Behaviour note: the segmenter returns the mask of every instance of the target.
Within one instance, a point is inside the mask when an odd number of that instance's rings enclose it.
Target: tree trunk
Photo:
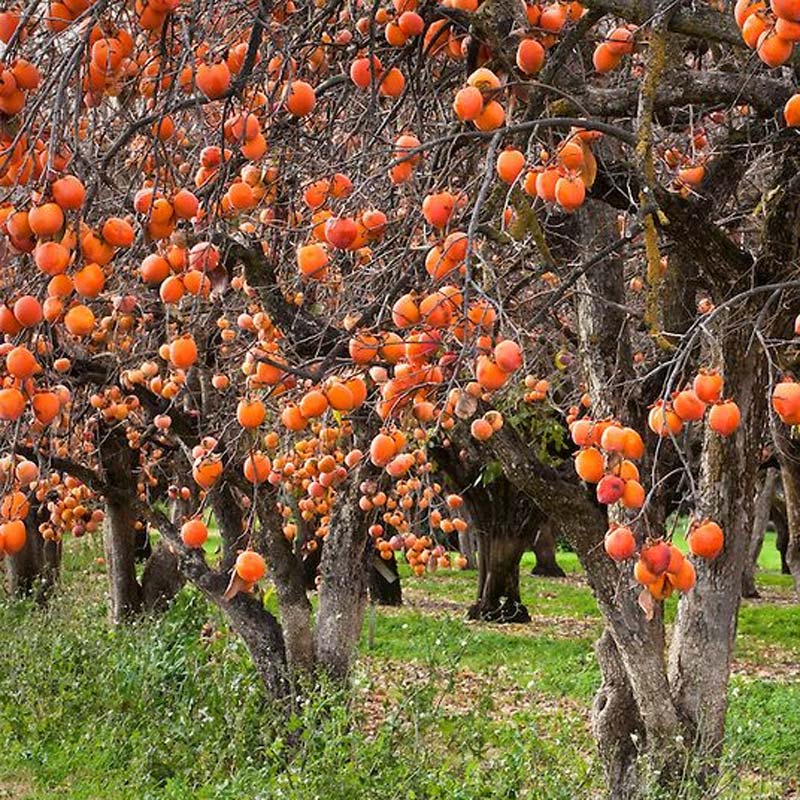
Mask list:
[[[505,479],[513,483],[515,490],[533,505],[533,514],[557,520],[579,557],[606,623],[607,632],[605,642],[611,637],[637,707],[644,734],[637,743],[644,774],[655,781],[665,774],[667,764],[684,764],[679,751],[680,722],[671,697],[664,656],[664,624],[660,605],[656,605],[649,620],[637,602],[641,589],[633,581],[631,561],[619,566],[608,557],[602,547],[603,536],[608,526],[606,511],[597,505],[584,486],[578,484],[571,465],[565,466],[563,473],[540,462],[533,451],[511,425],[506,425],[487,442],[495,459],[503,466]],[[610,759],[606,766],[610,775],[619,775],[624,785],[613,787],[612,797],[630,797],[630,782],[626,772],[610,757],[625,739],[624,732],[612,736],[610,723],[602,750]],[[609,663],[606,687],[602,689],[597,708],[598,714],[604,710],[608,702],[620,695],[620,681],[613,678],[614,663]],[[475,458],[476,444],[461,438],[457,444],[466,451],[466,457]],[[615,711],[616,705],[612,705],[608,717],[612,719],[623,713]],[[501,500],[498,505],[508,507],[507,501]],[[466,502],[470,492],[464,494]]]
[[[478,564],[477,557],[477,543],[474,531],[471,527],[466,530],[458,533],[458,545],[459,551],[466,559],[466,568],[471,570],[476,569]]]
[[[222,546],[222,556],[219,568],[223,571],[231,570],[239,551],[245,549],[248,537],[243,528],[243,516],[242,507],[235,497],[232,489],[226,482],[209,495],[213,511],[221,536]]]
[[[232,629],[242,638],[246,645],[269,696],[274,699],[283,699],[291,696],[293,687],[281,630],[275,617],[263,607],[262,599],[241,593],[230,602],[220,601],[221,594],[217,591],[211,598],[221,607]]]
[[[44,540],[38,528],[38,519],[39,505],[33,502],[25,520],[26,530],[26,540],[22,551],[7,558],[7,576],[9,593],[16,597],[33,596],[38,603],[43,604],[46,600],[58,577],[60,565],[61,549],[60,541]]]
[[[706,428],[701,463],[701,473],[695,511],[698,519],[709,518],[721,525],[725,535],[723,552],[714,560],[694,559],[698,581],[693,591],[681,595],[669,660],[669,671],[673,697],[686,728],[685,740],[693,743],[697,769],[700,780],[715,770],[722,749],[727,708],[727,692],[742,584],[742,574],[750,553],[757,476],[766,416],[765,385],[765,360],[761,348],[751,342],[751,332],[734,326],[737,317],[725,319],[715,334],[722,354],[726,396],[735,397],[741,412],[741,424],[734,434],[725,438]]]
[[[636,600],[641,590],[632,580],[632,564],[611,568],[600,543],[608,523],[606,510],[600,511],[602,530],[586,530],[571,521],[569,508],[554,518],[568,535],[582,562],[607,625],[596,649],[604,679],[595,701],[595,729],[600,754],[608,781],[610,797],[622,800],[637,797],[648,781],[661,779],[674,747],[679,724],[675,709],[669,701],[669,687],[664,661],[664,628],[662,611],[658,606],[648,621]],[[576,304],[580,361],[595,418],[614,417],[639,430],[645,430],[646,404],[637,392],[621,388],[635,385],[629,317],[625,309],[626,297],[623,259],[616,253],[606,256],[600,265],[578,278]],[[579,240],[583,253],[597,252],[615,241],[618,235],[615,209],[601,202],[588,202],[579,213]],[[657,531],[664,513],[663,490],[649,499],[645,528],[654,525]],[[658,313],[679,314],[678,306]],[[644,475],[651,471],[646,460],[641,466]],[[651,470],[660,474],[665,468],[659,464]],[[630,733],[637,733],[638,742],[631,744]],[[654,319],[651,324],[655,329],[664,320]]]
[[[312,610],[307,594],[303,565],[296,556],[292,544],[283,533],[283,521],[278,511],[274,497],[262,492],[257,502],[261,534],[278,600],[281,627],[286,649],[287,663],[292,674],[313,672],[315,658],[311,616]]]
[[[531,547],[534,534],[542,518],[527,495],[503,473],[486,482],[480,472],[485,465],[485,454],[470,452],[474,443],[459,439],[458,445],[454,444],[436,450],[436,460],[441,470],[446,473],[454,485],[469,487],[462,492],[464,502],[462,513],[475,537],[478,547],[478,580],[476,601],[467,611],[468,618],[501,623],[530,622],[529,612],[521,601],[519,580],[521,557]]]
[[[781,495],[776,491],[773,501],[770,518],[776,532],[776,548],[779,554],[781,563],[781,574],[791,575],[786,558],[787,550],[789,542],[789,531],[786,512],[785,499],[782,495],[783,489],[781,476]]]
[[[644,743],[645,731],[625,669],[610,631],[606,629],[596,644],[595,650],[602,677],[602,684],[595,697],[592,710],[592,728],[605,774],[610,800],[633,800],[640,794],[637,770],[638,753],[637,742]]]
[[[476,602],[468,609],[468,618],[500,623],[530,622],[530,614],[520,598],[520,562],[523,554],[531,546],[533,535],[541,519],[528,497],[509,481],[503,474],[486,485],[473,485],[463,494],[476,524],[476,536],[478,543],[478,581]]]
[[[174,598],[182,588],[185,582],[179,570],[178,560],[173,551],[163,543],[159,543],[153,550],[145,565],[141,580],[142,599],[143,607],[147,612],[161,612],[167,609]]]
[[[109,616],[112,624],[116,625],[128,620],[140,612],[142,605],[142,592],[136,576],[135,535],[135,527],[137,517],[130,503],[120,493],[106,498],[106,510],[104,526],[104,546],[109,588]]]
[[[506,525],[501,522],[489,528],[484,523],[478,533],[478,598],[468,611],[468,618],[501,623],[530,622],[530,615],[520,596],[520,561],[531,540],[510,522]]]
[[[367,600],[367,590],[371,565],[372,551],[368,544],[368,523],[358,506],[359,488],[365,468],[361,467],[350,478],[347,486],[341,489],[332,515],[329,534],[326,538],[320,568],[319,604],[314,635],[315,654],[317,666],[336,680],[342,680],[347,676],[361,631]]]
[[[373,562],[370,571],[370,582],[369,587],[370,601],[378,605],[391,606],[402,606],[402,591],[397,562],[393,551],[388,551],[392,554],[390,560],[385,560],[378,555],[377,551],[373,551]]]
[[[742,580],[742,596],[746,598],[755,598],[759,597],[755,578],[758,560],[762,547],[767,526],[769,522],[771,508],[779,473],[778,468],[768,467],[765,472],[757,494],[754,511],[753,529],[748,558],[745,564]]]
[[[780,447],[781,474],[782,474],[788,533],[785,554],[786,564],[793,578],[796,592],[800,595],[800,446],[792,440],[791,446]]]
[[[318,537],[297,510],[297,534],[293,544],[293,549],[301,571],[306,591],[317,591],[319,568],[324,548],[324,540]]]
[[[112,624],[118,624],[136,615],[142,608],[142,592],[136,576],[136,525],[138,518],[135,509],[135,456],[128,445],[122,429],[118,427],[100,430],[99,454],[108,484],[113,488],[106,496],[106,510],[104,526],[104,546],[109,588],[109,616]]]
[[[175,550],[181,574],[201,591],[206,598],[220,609],[231,629],[243,639],[270,698],[280,700],[291,697],[292,687],[281,628],[273,614],[264,607],[263,599],[259,593],[240,592],[229,600],[225,596],[230,577],[226,572],[212,571],[206,563],[202,549],[188,549],[182,545],[178,526],[157,509],[147,509],[142,512],[154,526],[158,527],[164,537]],[[292,705],[283,703],[279,708],[288,713]]]
[[[558,564],[556,558],[556,538],[551,521],[545,521],[534,536],[533,547],[536,558],[536,564],[531,574],[535,576],[556,577],[560,578],[566,576],[563,570]]]

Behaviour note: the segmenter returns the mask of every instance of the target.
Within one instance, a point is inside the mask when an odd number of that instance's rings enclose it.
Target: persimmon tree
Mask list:
[[[578,552],[606,623],[597,651],[604,679],[594,707],[594,726],[612,797],[635,797],[651,785],[711,779],[723,745],[727,687],[743,571],[749,556],[758,463],[770,439],[781,453],[790,530],[789,564],[800,575],[800,482],[791,431],[800,418],[800,390],[790,377],[796,288],[800,100],[792,87],[792,42],[800,39],[800,4],[739,1],[734,9],[655,1],[644,5],[615,0],[525,5],[508,0],[395,1],[391,4],[140,0],[30,1],[0,11],[0,157],[2,293],[3,551],[14,559],[34,534],[50,542],[105,530],[113,618],[135,614],[149,591],[134,569],[134,535],[151,525],[164,539],[159,597],[175,590],[170,563],[217,605],[247,644],[268,690],[281,699],[319,671],[345,679],[360,632],[371,566],[402,554],[417,574],[462,563],[444,544],[470,527],[457,482],[491,461],[536,517],[562,532]],[[502,495],[485,492],[469,516],[483,531],[483,558],[502,544]],[[541,431],[567,424],[576,457],[548,457]],[[672,511],[693,517],[687,554],[672,544]],[[313,615],[303,565],[322,545]],[[256,590],[268,571],[277,591],[279,615],[268,613]],[[676,589],[681,595],[674,632],[666,637],[662,602]],[[204,553],[212,515],[221,535],[221,553]]]

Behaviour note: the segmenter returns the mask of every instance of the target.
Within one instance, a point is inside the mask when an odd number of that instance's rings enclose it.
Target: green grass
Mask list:
[[[602,785],[588,726],[588,708],[599,679],[591,648],[601,623],[589,590],[574,578],[568,582],[530,577],[532,558],[523,559],[522,595],[534,618],[533,624],[503,627],[465,622],[463,611],[475,593],[475,573],[442,571],[415,581],[401,566],[409,604],[400,609],[377,609],[371,635],[366,627],[350,704],[331,689],[310,695],[292,727],[299,739],[291,744],[266,701],[243,644],[229,634],[215,610],[189,588],[164,616],[113,631],[106,626],[103,570],[96,541],[84,540],[67,546],[64,581],[47,612],[19,602],[0,600],[0,797],[16,800],[228,800],[290,799],[377,800],[400,798],[533,798],[547,800],[597,797]],[[790,602],[757,601],[743,604],[737,648],[737,669],[731,685],[726,780],[734,781],[718,796],[727,800],[765,800],[783,797],[800,774],[800,682],[789,667],[800,660],[800,607]],[[790,593],[772,571],[758,573],[761,585],[789,600]],[[570,574],[580,572],[576,557],[562,552],[558,560]],[[763,567],[778,568],[766,545]]]
[[[430,660],[441,659],[465,669],[490,674],[500,668],[515,684],[556,697],[569,697],[586,701],[590,699],[596,686],[598,672],[591,656],[592,638],[554,638],[546,635],[533,637],[524,634],[512,635],[498,627],[477,626],[466,623],[462,618],[451,615],[431,616],[410,611],[397,614],[381,615],[378,620],[372,649],[367,649],[367,632],[362,635],[362,650],[376,657],[401,661],[426,659]]]

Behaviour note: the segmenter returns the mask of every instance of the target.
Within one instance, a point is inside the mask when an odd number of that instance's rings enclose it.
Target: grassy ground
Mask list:
[[[16,602],[0,602],[0,797],[16,800],[223,800],[391,798],[530,798],[548,800],[596,797],[601,783],[587,724],[590,701],[599,680],[591,649],[601,621],[572,554],[559,555],[570,577],[560,581],[529,577],[532,560],[523,562],[522,596],[534,617],[531,625],[495,626],[465,622],[463,613],[475,590],[475,573],[442,572],[416,580],[404,573],[405,607],[378,610],[366,626],[350,704],[330,691],[309,696],[296,724],[299,740],[290,747],[264,701],[245,650],[198,595],[187,589],[166,616],[112,632],[105,623],[104,577],[97,543],[85,540],[68,544],[64,584],[47,613]],[[800,797],[800,607],[793,603],[789,579],[779,574],[773,540],[767,540],[758,579],[765,598],[743,604],[730,699],[730,721],[725,778],[716,797],[741,800]]]

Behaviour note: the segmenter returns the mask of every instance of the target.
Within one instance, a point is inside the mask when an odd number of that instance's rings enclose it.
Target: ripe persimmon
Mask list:
[[[701,419],[704,415],[706,408],[706,404],[698,396],[695,390],[688,388],[675,394],[672,401],[675,413],[684,421],[695,421]]]
[[[43,318],[43,313],[42,306],[38,299],[30,295],[25,295],[16,300],[13,306],[13,313],[15,318],[22,327],[33,327],[39,324]]]
[[[634,535],[630,528],[623,526],[614,526],[607,531],[604,538],[604,548],[607,554],[614,560],[619,562],[624,561],[630,558],[634,555],[636,548],[636,540]]]
[[[555,186],[555,198],[558,203],[566,212],[570,213],[578,209],[584,203],[586,191],[584,181],[579,177],[564,176],[558,179]]]
[[[246,457],[243,467],[243,473],[246,479],[254,484],[260,484],[268,479],[271,469],[270,459],[262,453],[258,452],[254,452]]]
[[[299,270],[302,276],[307,279],[322,280],[326,277],[328,264],[328,255],[324,248],[318,244],[309,244],[298,247],[297,251],[297,262]]]
[[[687,542],[690,552],[695,555],[710,560],[716,558],[722,551],[724,544],[724,534],[718,523],[707,520],[691,528],[687,537]]]
[[[188,369],[196,362],[198,354],[197,346],[194,339],[189,333],[170,342],[168,350],[169,358],[170,362],[175,366],[181,369]]]
[[[721,435],[726,437],[731,435],[738,429],[741,419],[741,413],[736,403],[730,400],[715,403],[711,407],[708,418],[708,423],[710,428]]]
[[[287,110],[295,116],[301,117],[306,116],[314,110],[316,103],[316,96],[314,88],[307,81],[295,80],[289,86],[285,102]]]
[[[81,208],[84,202],[86,192],[83,183],[75,175],[67,175],[52,182],[51,189],[55,202],[64,210],[76,210]]]
[[[238,555],[235,564],[235,570],[239,577],[247,583],[251,584],[255,583],[263,577],[266,571],[266,565],[263,557],[259,554],[252,550],[245,550]]]
[[[476,86],[469,86],[461,88],[456,94],[453,103],[453,109],[456,116],[463,121],[471,121],[477,119],[483,111],[484,103],[481,91]]]
[[[220,98],[228,91],[231,81],[231,77],[230,70],[226,62],[220,61],[214,64],[201,63],[197,68],[196,77],[196,82],[199,89],[204,94],[210,99],[216,99]]]
[[[185,522],[182,526],[180,532],[182,541],[187,547],[195,549],[203,547],[208,538],[208,529],[205,523],[199,518],[195,518]]]
[[[514,148],[508,148],[500,153],[497,159],[497,173],[502,181],[509,184],[513,184],[521,173],[525,166],[525,157],[522,152]]]
[[[16,421],[21,416],[25,409],[26,401],[24,395],[17,389],[12,387],[0,389],[0,420],[5,421]]]
[[[31,377],[37,370],[39,366],[34,356],[27,347],[20,345],[9,351],[6,355],[6,368],[12,377],[23,379]]]
[[[45,238],[53,236],[62,229],[64,222],[64,215],[60,206],[56,203],[45,203],[45,204],[31,208],[28,214],[28,224],[32,232],[37,236]]]
[[[598,483],[602,478],[605,472],[603,455],[597,448],[593,447],[582,448],[576,455],[575,460],[575,468],[578,475],[581,479],[588,483]]]
[[[519,42],[516,54],[516,64],[519,69],[527,75],[535,74],[539,72],[544,64],[545,58],[545,51],[541,44],[535,39],[524,39]]]
[[[239,403],[237,407],[237,420],[242,427],[250,429],[259,427],[264,420],[266,415],[266,410],[264,404],[259,400],[249,401],[243,398]]]
[[[318,417],[323,415],[328,408],[328,400],[325,394],[319,390],[311,390],[304,395],[300,402],[299,407],[301,414],[307,419]]]

